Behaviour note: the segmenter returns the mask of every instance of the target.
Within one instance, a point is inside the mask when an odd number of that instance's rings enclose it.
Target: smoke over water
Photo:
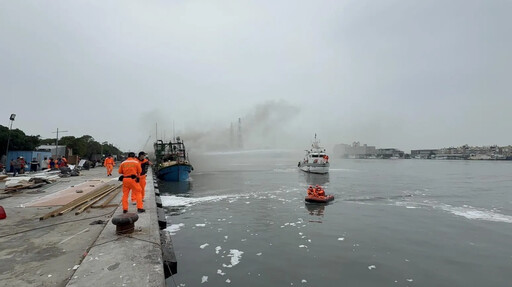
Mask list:
[[[266,149],[273,148],[284,148],[289,147],[290,139],[293,135],[289,124],[296,118],[300,109],[283,101],[277,102],[269,102],[256,106],[252,112],[244,118],[242,116],[241,135],[241,145],[247,149],[255,149],[262,148]],[[239,132],[235,127],[235,135]],[[238,141],[238,138],[235,136],[234,141]]]
[[[276,149],[291,148],[296,140],[296,129],[293,128],[293,122],[298,116],[300,109],[296,106],[292,105],[285,101],[280,100],[278,101],[269,101],[255,106],[245,115],[233,115],[232,121],[216,122],[216,118],[212,120],[213,128],[189,128],[185,130],[180,129],[176,129],[175,135],[183,139],[189,151],[200,152],[225,151],[264,149]],[[158,123],[158,130],[165,130],[166,132],[159,132],[158,139],[169,140],[172,138],[172,134],[173,124],[168,115],[162,112],[154,111],[144,116],[143,124],[147,127],[155,126],[152,138],[154,138],[156,129],[155,124]],[[150,145],[146,145],[147,150]]]

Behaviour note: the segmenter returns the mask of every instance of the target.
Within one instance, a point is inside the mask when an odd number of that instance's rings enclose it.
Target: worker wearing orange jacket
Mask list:
[[[139,182],[140,185],[142,190],[141,195],[143,201],[145,197],[145,195],[146,179],[149,166],[153,164],[146,158],[146,154],[144,151],[140,151],[138,155],[138,159],[140,163],[142,171],[141,174]],[[136,202],[136,197],[135,199],[134,194],[132,191],[132,195],[131,198],[132,202]]]
[[[323,197],[325,196],[325,192],[321,186],[317,185],[316,184],[315,192],[317,197]]]
[[[107,170],[107,176],[112,176],[112,174],[113,168],[115,164],[114,160],[110,154],[105,158],[104,165]]]
[[[135,157],[135,153],[130,152],[127,159],[121,163],[118,171],[121,175],[120,179],[123,183],[123,194],[122,199],[123,213],[128,212],[128,198],[131,189],[133,194],[135,192],[137,208],[138,213],[146,212],[143,208],[143,203],[141,195],[141,188],[139,184],[139,178],[142,171],[140,163]]]
[[[307,190],[307,195],[311,197],[312,196],[314,196],[315,192],[314,194],[314,190],[312,186],[310,185],[308,189]]]
[[[67,167],[68,165],[67,159],[63,156],[61,159],[61,163],[59,167]]]

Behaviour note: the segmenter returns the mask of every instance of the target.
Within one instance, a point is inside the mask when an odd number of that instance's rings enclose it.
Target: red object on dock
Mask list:
[[[1,205],[0,207],[0,219],[5,219],[7,217],[6,214],[6,213],[3,207]]]

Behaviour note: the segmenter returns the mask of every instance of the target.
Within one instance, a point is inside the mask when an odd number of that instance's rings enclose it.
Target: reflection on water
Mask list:
[[[301,172],[301,173],[305,179],[306,183],[309,185],[317,185],[317,184],[322,186],[327,184],[328,182],[329,184],[329,173],[325,174],[317,174],[313,173]]]
[[[189,192],[192,188],[192,182],[190,181],[170,182],[163,181],[159,181],[159,189],[161,193],[166,194],[188,194]]]
[[[181,270],[167,281],[168,286],[204,286],[227,286],[449,286],[510,286],[512,275],[505,267],[510,265],[512,253],[508,247],[512,238],[510,199],[512,163],[473,162],[468,166],[456,162],[408,160],[396,161],[377,160],[359,161],[346,160],[334,162],[329,175],[308,174],[291,167],[276,167],[272,158],[269,164],[263,165],[263,160],[252,166],[241,165],[229,168],[219,159],[207,163],[219,165],[220,172],[207,170],[193,174],[193,189],[186,191],[191,183],[161,183],[161,191],[169,193],[161,197],[168,215],[174,215],[167,230],[173,233],[172,239]],[[335,195],[337,200],[328,205],[316,204],[305,204],[306,185],[327,185],[326,193]],[[482,262],[475,270],[475,262]]]
[[[192,181],[170,182],[159,180],[159,189],[161,194],[165,196],[166,195],[178,195],[181,197],[187,197],[191,196],[190,192],[192,189]],[[164,206],[166,213],[171,216],[176,216],[182,214],[186,210],[186,206]]]
[[[322,217],[324,216],[325,206],[325,204],[309,203],[305,203],[306,210],[308,211],[310,215],[312,215]]]

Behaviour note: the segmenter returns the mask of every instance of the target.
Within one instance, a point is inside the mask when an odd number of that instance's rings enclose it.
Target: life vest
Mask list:
[[[149,160],[145,158],[145,159],[141,161],[141,160],[137,158],[138,161],[140,162],[142,171],[141,174],[142,175],[146,175],[150,164]]]
[[[137,175],[135,176],[139,177],[142,171],[141,166],[139,161],[134,158],[128,158],[128,159],[122,162],[119,168],[118,172],[123,175],[126,176]]]
[[[114,159],[110,157],[107,157],[104,162],[104,166],[110,165],[114,166],[112,165],[115,165]]]

